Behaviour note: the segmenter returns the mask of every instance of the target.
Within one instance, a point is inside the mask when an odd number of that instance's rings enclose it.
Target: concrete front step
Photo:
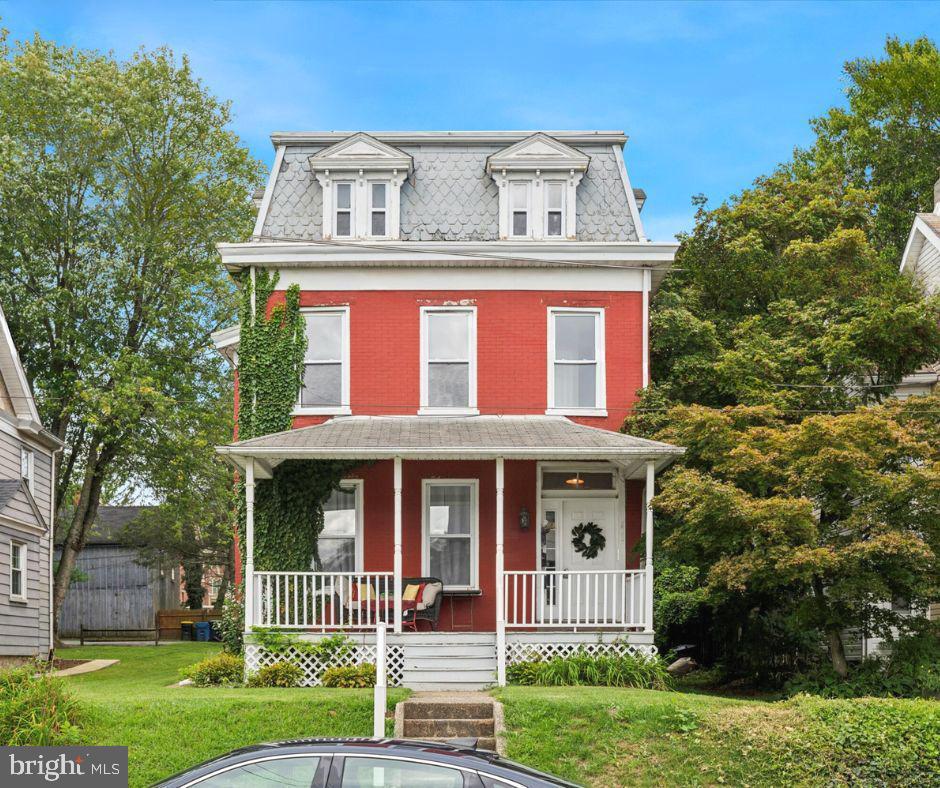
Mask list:
[[[411,719],[406,716],[404,723],[404,736],[410,738],[443,737],[470,737],[474,738],[487,737],[491,738],[495,736],[494,728],[495,723],[493,718],[485,719]]]
[[[493,702],[465,701],[461,700],[442,702],[415,700],[405,700],[403,704],[405,718],[411,720],[442,719],[475,719],[492,720],[493,714]]]
[[[454,680],[448,681],[424,681],[415,679],[415,680],[405,680],[402,685],[417,692],[434,692],[443,691],[472,692],[485,690],[491,688],[495,683],[495,679],[485,682],[470,682]]]

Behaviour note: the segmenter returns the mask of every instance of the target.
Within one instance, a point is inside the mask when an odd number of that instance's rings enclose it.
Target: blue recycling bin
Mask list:
[[[206,621],[195,622],[196,641],[209,642],[211,638],[211,627],[210,622]]]

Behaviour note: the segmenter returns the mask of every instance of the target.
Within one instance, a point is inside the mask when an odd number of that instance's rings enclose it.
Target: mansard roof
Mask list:
[[[396,148],[384,143],[365,133],[357,133],[312,155],[309,160],[312,170],[316,172],[326,170],[345,171],[372,170],[378,169],[387,170],[397,169],[409,173],[413,170],[413,157]]]
[[[581,172],[587,170],[591,158],[579,150],[551,137],[544,133],[536,133],[527,138],[487,157],[486,170],[489,174],[496,171],[569,170]]]

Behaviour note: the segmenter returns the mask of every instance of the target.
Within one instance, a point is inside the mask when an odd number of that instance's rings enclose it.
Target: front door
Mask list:
[[[545,501],[546,520],[551,520],[555,525],[553,537],[554,575],[543,575],[543,621],[561,624],[580,623],[600,623],[613,617],[622,589],[619,579],[603,572],[623,569],[618,554],[618,498],[583,498]],[[574,528],[592,523],[603,537],[604,545],[592,558],[574,547]],[[591,545],[591,536],[584,536],[583,543],[587,548]]]

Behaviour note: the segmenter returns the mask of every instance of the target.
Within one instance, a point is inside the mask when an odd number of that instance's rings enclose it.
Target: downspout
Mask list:
[[[642,272],[643,276],[642,287],[642,388],[647,388],[650,383],[649,335],[649,322],[651,282],[651,270],[645,267]]]

